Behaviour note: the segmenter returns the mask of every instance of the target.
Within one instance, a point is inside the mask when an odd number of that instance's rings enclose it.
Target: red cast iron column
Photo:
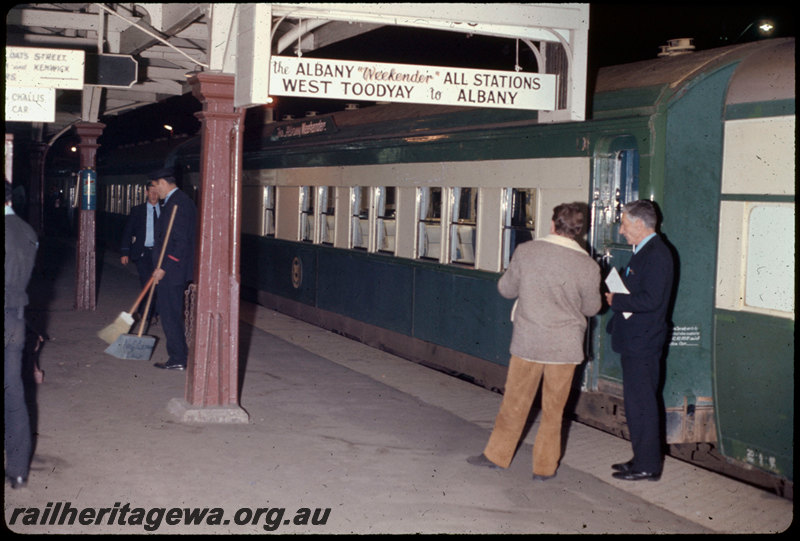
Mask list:
[[[79,212],[78,239],[76,251],[76,295],[75,310],[96,310],[96,210],[81,210]],[[99,146],[96,142],[106,125],[100,123],[82,122],[75,125],[76,132],[80,139],[78,145],[80,160],[80,168],[96,168],[96,153]]]
[[[201,72],[190,78],[193,94],[203,105],[203,110],[195,115],[201,120],[201,199],[198,210],[198,232],[195,269],[196,297],[195,329],[192,335],[185,396],[187,402],[194,407],[217,406],[238,406],[238,346],[240,278],[239,273],[239,239],[241,189],[240,185],[242,144],[240,134],[243,130],[244,110],[239,111],[234,108],[234,76]]]

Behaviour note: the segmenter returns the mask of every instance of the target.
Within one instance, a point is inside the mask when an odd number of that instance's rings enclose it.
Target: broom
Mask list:
[[[154,278],[151,277],[131,307],[129,312],[124,311],[119,314],[114,322],[97,333],[98,337],[109,344],[114,343],[118,337],[129,332],[134,323],[134,319],[133,314],[143,299],[145,295],[151,287]]]

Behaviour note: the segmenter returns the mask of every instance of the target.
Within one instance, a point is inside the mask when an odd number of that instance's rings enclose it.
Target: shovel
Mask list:
[[[147,292],[151,287],[154,278],[151,277],[144,287],[136,300],[128,312],[123,311],[119,314],[114,322],[97,333],[98,337],[110,344],[114,343],[119,336],[129,332],[135,321],[133,315],[139,305]]]
[[[143,336],[143,332],[155,288],[155,284],[151,281],[151,285],[144,313],[139,328],[138,335],[130,334],[121,334],[104,352],[121,359],[149,360],[155,345],[156,338],[152,336]],[[166,249],[173,225],[177,207],[175,205],[172,212],[156,269],[160,269],[162,264]]]

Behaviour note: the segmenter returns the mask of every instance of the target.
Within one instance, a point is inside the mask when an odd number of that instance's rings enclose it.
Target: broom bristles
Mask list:
[[[112,344],[116,341],[118,337],[129,332],[134,323],[133,317],[129,314],[125,312],[122,312],[113,323],[97,333],[98,337],[107,343]]]

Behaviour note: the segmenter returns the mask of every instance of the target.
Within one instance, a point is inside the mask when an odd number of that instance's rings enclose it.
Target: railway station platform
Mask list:
[[[154,533],[211,534],[308,533],[312,534],[497,533],[621,534],[776,533],[787,531],[793,522],[792,501],[668,457],[660,482],[629,482],[612,479],[610,464],[631,458],[629,442],[578,423],[570,423],[565,455],[556,478],[545,482],[531,480],[531,442],[537,426],[533,426],[508,470],[491,470],[466,464],[466,458],[483,450],[502,396],[259,306],[242,303],[240,343],[241,407],[250,415],[248,424],[191,424],[179,422],[166,408],[171,399],[183,398],[186,373],[158,370],[152,363],[166,360],[162,330],[157,324],[146,333],[159,338],[151,361],[120,360],[104,353],[106,345],[95,334],[129,306],[139,291],[133,265],[123,268],[113,251],[98,259],[97,309],[92,312],[74,312],[74,247],[65,240],[44,239],[40,249],[42,263],[35,272],[28,319],[49,337],[38,357],[45,381],[32,385],[36,403],[33,414],[37,435],[31,473],[26,487],[12,489],[5,483],[4,511],[6,528],[16,533],[129,534]]]

